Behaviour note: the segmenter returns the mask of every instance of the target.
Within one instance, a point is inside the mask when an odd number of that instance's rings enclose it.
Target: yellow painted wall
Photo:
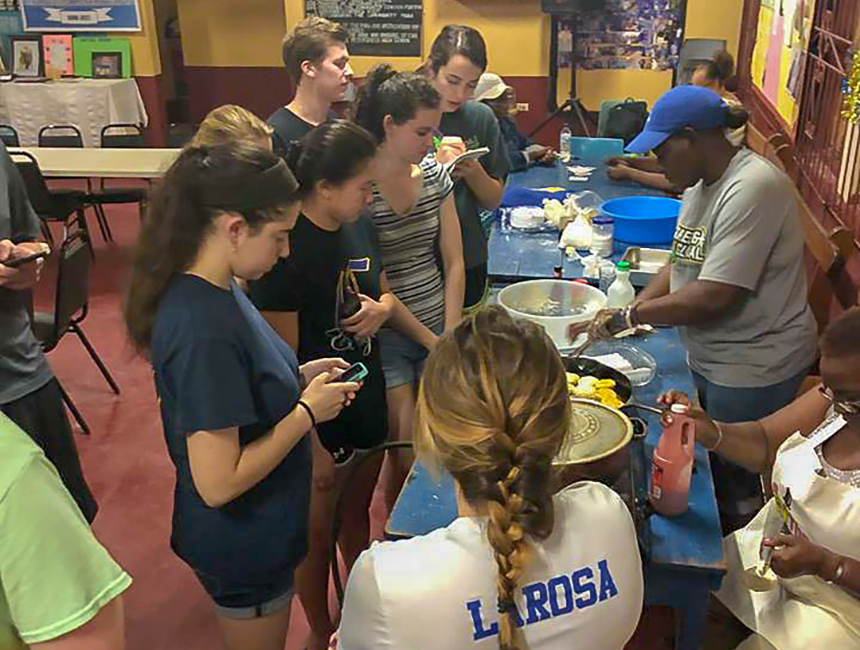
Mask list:
[[[542,76],[547,74],[549,67],[549,49],[550,25],[549,18],[540,12],[540,0],[424,0],[424,20],[422,34],[422,53],[428,53],[433,40],[445,24],[457,23],[469,25],[479,30],[491,46],[490,56],[492,69],[500,74],[512,76]],[[284,0],[287,29],[291,29],[304,15],[304,0]],[[357,75],[361,76],[379,60],[371,57],[355,57],[353,65]],[[421,58],[399,58],[390,60],[400,70],[414,70],[421,62]]]
[[[741,22],[744,4],[743,0],[688,0],[685,33],[685,38],[700,38],[723,39],[727,40],[727,50],[737,57],[741,28]]]
[[[277,0],[243,0],[236,2],[225,0],[179,0],[178,6],[181,29],[184,61],[186,66],[241,67],[277,67],[282,65],[280,49],[285,32],[284,4]]]
[[[281,4],[267,0],[245,0],[241,3],[217,2],[210,0],[182,0],[179,5],[186,65],[195,66],[280,66],[280,40],[304,15],[304,0],[284,0]],[[464,23],[479,29],[490,45],[491,70],[505,76],[546,76],[549,70],[550,21],[540,10],[540,0],[424,0],[423,51],[427,52],[433,39],[446,23]],[[603,98],[632,96],[653,101],[671,86],[671,72],[633,71],[581,71],[578,77],[578,92],[587,108],[595,111]],[[737,51],[744,0],[688,0],[686,34],[690,38],[702,37],[726,39],[731,53]],[[354,67],[360,77],[378,60],[370,57],[354,57]],[[391,61],[398,69],[414,69],[420,62],[420,58],[398,58]],[[558,94],[567,96],[567,78],[563,72]]]
[[[153,0],[140,0],[139,5],[143,30],[140,32],[116,34],[118,36],[129,39],[132,50],[132,73],[136,76],[155,76],[161,74],[161,64],[158,32],[154,15]]]

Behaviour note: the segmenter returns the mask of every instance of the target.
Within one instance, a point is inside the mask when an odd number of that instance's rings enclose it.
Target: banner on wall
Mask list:
[[[138,0],[20,0],[20,10],[25,31],[55,32],[100,32],[104,31],[117,32],[141,31],[141,24]]]

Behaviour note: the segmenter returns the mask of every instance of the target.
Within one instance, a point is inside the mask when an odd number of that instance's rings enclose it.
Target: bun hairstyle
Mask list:
[[[726,106],[726,112],[725,127],[732,130],[740,129],[746,125],[750,119],[750,115],[743,107],[737,106]]]
[[[451,58],[457,55],[463,56],[480,69],[482,73],[486,71],[488,61],[486,44],[480,32],[468,26],[454,24],[445,26],[433,42],[428,59],[423,69],[430,72],[435,77],[443,66],[447,65]]]
[[[226,211],[240,213],[253,231],[281,217],[284,209],[298,200],[296,180],[280,158],[266,148],[234,146],[204,147],[188,146],[184,149],[168,170],[153,196],[134,249],[130,283],[123,310],[129,338],[135,349],[147,355],[150,349],[152,329],[160,300],[172,279],[192,265],[217,216]]]
[[[384,118],[389,114],[397,125],[402,125],[414,118],[420,109],[438,109],[441,103],[441,97],[428,79],[420,74],[408,72],[397,72],[388,64],[383,63],[375,66],[369,71],[358,93],[354,108],[354,120],[376,137],[379,143],[385,140]]]
[[[733,92],[737,90],[737,80],[735,76],[735,62],[733,56],[725,50],[721,50],[715,54],[711,61],[705,63],[700,66],[709,82],[717,83],[728,91]]]
[[[313,191],[318,182],[323,181],[337,186],[360,174],[376,153],[376,140],[369,132],[357,124],[343,120],[335,120],[320,125],[306,135],[299,141],[290,144],[285,155],[285,161],[293,172],[299,185],[298,195],[305,198]]]
[[[521,649],[515,615],[514,593],[531,557],[533,539],[546,539],[554,529],[552,462],[568,429],[570,406],[565,370],[558,352],[541,327],[530,322],[513,318],[501,307],[493,306],[483,309],[442,336],[428,359],[418,395],[416,444],[419,458],[446,469],[456,480],[466,501],[488,514],[487,536],[496,562],[500,645],[503,650]]]

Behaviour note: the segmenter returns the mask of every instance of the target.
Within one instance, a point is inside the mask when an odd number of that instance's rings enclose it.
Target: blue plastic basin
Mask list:
[[[605,201],[601,206],[601,213],[614,219],[614,240],[635,244],[663,244],[672,242],[681,206],[681,201],[673,198],[644,196],[635,196]]]

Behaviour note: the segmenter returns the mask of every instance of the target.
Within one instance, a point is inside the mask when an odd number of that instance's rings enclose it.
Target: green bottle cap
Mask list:
[[[617,263],[617,270],[626,271],[630,271],[631,266],[629,262],[627,261],[621,261]]]

